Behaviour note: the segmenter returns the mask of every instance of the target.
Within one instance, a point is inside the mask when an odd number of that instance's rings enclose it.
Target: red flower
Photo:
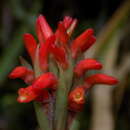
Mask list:
[[[38,37],[40,42],[46,41],[49,37],[53,35],[53,32],[51,28],[47,22],[44,16],[40,15],[37,19],[36,29]]]
[[[84,86],[78,86],[73,90],[71,91],[68,98],[69,104],[69,109],[73,111],[77,112],[82,110],[85,103],[85,91]]]
[[[39,91],[37,89],[37,92],[33,86],[29,86],[25,88],[20,88],[18,91],[19,96],[17,100],[18,102],[23,103],[27,103],[32,101],[35,100],[39,102],[41,102],[45,101],[49,99],[49,95],[48,91],[44,89]]]
[[[35,54],[37,46],[37,43],[34,38],[31,34],[25,33],[27,34],[24,34],[23,38],[25,46],[26,50],[27,48],[28,53],[30,56],[33,62],[34,62]]]
[[[93,59],[84,59],[86,60],[81,60],[76,66],[74,69],[75,74],[78,76],[84,75],[83,74],[84,72],[88,70],[97,69],[97,70],[102,68],[101,62],[100,64],[98,61],[97,61]]]
[[[85,48],[89,48],[91,46],[91,42],[89,42],[89,38],[90,40],[91,38],[92,37],[94,32],[93,29],[88,29],[84,32],[73,41],[71,46],[72,56],[74,58],[76,58],[78,54],[82,49],[84,46],[88,46]]]
[[[109,76],[105,74],[95,74],[90,76],[85,79],[85,83],[91,86],[97,84],[103,84],[114,85],[118,83],[118,80],[115,78],[111,76]]]
[[[25,81],[25,83],[29,84],[33,82],[34,78],[34,72],[31,70],[23,66],[18,66],[20,67],[16,67],[9,75],[9,78],[14,79],[19,78]]]
[[[89,46],[90,47],[95,43],[96,39],[96,37],[94,36],[90,36],[89,40],[81,47],[81,52],[85,52],[88,48],[89,50]]]

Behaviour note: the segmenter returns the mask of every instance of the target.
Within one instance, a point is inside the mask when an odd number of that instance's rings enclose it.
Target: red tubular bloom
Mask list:
[[[43,36],[42,29],[41,31],[41,26],[38,19],[36,21],[36,31],[38,39],[40,44],[45,42],[45,40]]]
[[[54,44],[55,40],[55,35],[50,36],[48,39],[47,39],[45,43],[41,44],[41,46],[39,52],[39,60],[41,69],[45,71],[48,67],[48,59],[50,48],[51,45]]]
[[[57,47],[56,45],[52,45],[50,49],[50,53],[52,53],[57,62],[61,65],[63,69],[66,69],[68,67],[68,63],[66,55],[66,51],[65,51],[64,47]]]
[[[20,88],[18,91],[19,96],[17,100],[17,101],[21,103],[27,103],[35,99],[38,95],[38,94],[34,93],[36,92],[34,91],[32,86],[29,86],[25,88]]]
[[[53,32],[51,28],[47,22],[44,16],[40,15],[37,20],[37,26],[36,26],[37,28],[37,32],[39,40],[42,41],[44,40],[45,41],[51,36],[53,35]],[[43,37],[43,38],[42,39],[42,37]]]
[[[13,79],[18,78],[20,78],[24,76],[28,73],[28,69],[27,68],[23,66],[18,66],[20,67],[16,67],[9,75],[9,78]]]
[[[37,46],[37,43],[34,38],[31,34],[26,33],[26,35],[25,33],[23,37],[24,43],[24,44],[32,60],[33,62],[34,60],[35,54]]]
[[[56,77],[53,73],[49,72],[44,74],[43,74],[36,79],[36,80],[33,84],[34,89],[37,90],[41,90],[45,88],[49,88],[55,90],[56,88],[56,86],[58,82]]]
[[[91,44],[88,42],[90,38],[93,34],[94,33],[93,29],[88,29],[84,32],[74,40],[71,46],[72,56],[74,58],[76,58],[78,52],[82,50],[80,49],[83,48],[83,45],[84,47],[86,43],[89,44],[87,43]]]
[[[95,85],[96,84],[103,84],[114,85],[118,83],[118,80],[115,78],[111,76],[109,76],[105,74],[96,74],[92,75],[88,77],[85,79],[85,83],[91,86]]]
[[[66,33],[66,28],[64,26],[63,22],[59,22],[58,26],[58,30],[57,28],[55,35],[56,33],[56,37],[60,43],[66,44],[67,43],[69,38],[67,32]]]
[[[85,103],[85,91],[84,86],[79,86],[77,87],[73,90],[71,91],[68,98],[69,104],[69,109],[73,111],[77,112],[82,110]]]
[[[14,79],[18,78],[22,79],[28,84],[32,83],[34,79],[34,72],[31,70],[30,70],[27,68],[23,66],[18,66],[20,67],[16,67],[9,75],[9,78]]]
[[[81,47],[81,52],[84,52],[88,49],[95,43],[96,39],[96,37],[94,36],[90,36],[89,40]]]
[[[102,68],[102,64],[97,61],[93,59],[84,59],[86,60],[81,60],[76,66],[74,69],[75,74],[78,76],[84,75],[83,74],[84,72],[88,70],[96,69],[97,70]]]

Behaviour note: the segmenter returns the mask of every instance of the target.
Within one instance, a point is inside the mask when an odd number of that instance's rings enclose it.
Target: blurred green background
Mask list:
[[[109,123],[107,124],[102,123],[102,120],[98,125],[102,128],[97,130],[101,130],[103,129],[101,125],[106,125],[106,130],[130,130],[130,88],[130,55],[129,57],[130,49],[130,1],[128,0],[125,1],[121,0],[85,0],[87,1],[77,0],[1,0],[0,9],[0,75],[0,130],[34,130],[38,129],[35,114],[32,103],[26,104],[20,104],[16,101],[18,88],[26,86],[21,80],[12,80],[8,79],[8,74],[16,65],[20,65],[18,60],[20,55],[24,57],[29,60],[29,58],[23,46],[22,35],[26,32],[33,33],[36,37],[35,28],[35,23],[36,19],[39,14],[44,14],[52,28],[55,30],[57,26],[57,22],[62,19],[65,15],[69,15],[79,20],[78,25],[75,31],[75,37],[79,34],[84,30],[89,27],[94,28],[97,38],[97,42],[94,48],[90,49],[90,51],[86,55],[98,58],[99,60],[103,62],[105,67],[104,71],[111,74],[116,76],[120,81],[119,85],[115,88],[111,90],[111,94],[108,96],[111,100],[108,104],[112,103],[110,110],[111,108],[112,124],[113,128],[108,128]],[[85,112],[82,123],[81,128],[83,130],[88,129],[95,130],[96,124],[97,123],[93,123],[96,118],[93,111],[94,101],[94,97],[95,93],[91,92],[87,103],[85,107]],[[106,91],[100,90],[101,94],[105,93]],[[107,119],[101,117],[102,119],[107,121]],[[103,115],[98,112],[100,117]]]

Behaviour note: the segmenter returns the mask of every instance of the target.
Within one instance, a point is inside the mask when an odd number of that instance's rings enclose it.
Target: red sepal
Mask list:
[[[82,60],[75,66],[74,71],[74,73],[78,76],[82,76],[84,72],[88,71],[89,70],[95,69],[98,70],[102,68],[102,64],[97,61],[93,59],[84,59],[86,60]]]
[[[41,69],[44,71],[48,68],[48,59],[50,48],[51,45],[55,43],[55,35],[50,36],[48,39],[47,39],[45,43],[41,44],[41,46],[39,52],[39,61]]]
[[[85,79],[85,83],[91,86],[97,84],[103,84],[114,85],[118,83],[118,80],[115,78],[111,76],[109,76],[105,74],[95,74],[90,76]]]
[[[71,46],[72,56],[74,58],[76,58],[78,53],[79,51],[80,53],[81,49],[87,42],[93,34],[94,33],[93,29],[88,29],[84,32],[73,41]]]
[[[55,35],[56,33],[56,37],[59,42],[63,44],[66,44],[68,42],[69,38],[65,28],[63,22],[59,22],[58,26],[58,30],[57,28]]]
[[[25,81],[25,83],[29,84],[33,82],[34,78],[34,72],[31,70],[23,66],[18,66],[20,67],[16,67],[9,75],[9,78],[14,79],[19,78]]]
[[[46,88],[50,88],[50,89],[54,90],[58,87],[57,86],[58,81],[56,77],[53,73],[49,72],[44,74],[43,74],[37,78],[33,84],[33,88],[34,86],[35,90],[39,90],[38,91]]]
[[[78,86],[73,90],[71,91],[68,98],[69,106],[69,110],[71,110],[77,112],[78,112],[82,110],[85,103],[85,90],[84,86]]]
[[[40,15],[37,19],[37,30],[36,28],[38,36],[38,37],[40,41],[44,41],[42,40],[46,41],[49,37],[53,35],[53,32],[51,28],[47,22],[44,16]],[[42,39],[42,37],[43,37],[43,38]]]
[[[24,34],[23,38],[25,47],[27,50],[32,60],[33,62],[34,60],[35,54],[37,46],[37,43],[32,35],[28,33],[27,33],[25,34]]]

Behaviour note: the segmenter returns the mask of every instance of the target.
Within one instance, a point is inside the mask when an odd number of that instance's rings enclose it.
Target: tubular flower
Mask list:
[[[89,38],[90,40],[91,38],[92,37],[94,32],[93,29],[87,29],[87,30],[75,39],[72,43],[71,47],[72,53],[72,57],[75,58],[77,57],[79,51],[80,52],[84,46],[88,46],[85,48],[87,49],[91,46],[91,42],[89,42]]]
[[[29,84],[33,82],[34,78],[34,72],[31,70],[23,66],[18,66],[20,67],[16,67],[9,75],[9,78],[14,79],[19,78],[24,80],[25,82],[25,83]]]
[[[44,16],[40,15],[37,19],[37,23],[36,26],[37,24],[36,29],[38,35],[39,41],[46,41],[49,37],[53,35],[53,32],[51,28],[47,22]]]
[[[30,56],[33,62],[34,62],[35,52],[37,47],[37,43],[32,35],[28,33],[27,33],[25,34],[24,34],[23,38],[25,46],[26,50],[27,48],[28,53]]]
[[[75,89],[70,92],[68,99],[69,103],[68,102],[69,106],[69,109],[76,112],[79,111],[81,111],[83,108],[85,101],[85,91],[84,86],[77,86]]]
[[[17,67],[9,74],[9,78],[13,79],[18,78],[22,79],[30,86],[23,88],[18,89],[18,102],[23,103],[34,101],[39,101],[43,104],[48,100],[53,99],[53,100],[57,99],[56,96],[56,92],[60,84],[63,82],[68,85],[63,85],[65,91],[66,91],[68,98],[68,109],[75,112],[81,111],[84,105],[85,101],[85,97],[86,93],[90,87],[96,84],[105,84],[114,85],[118,82],[116,79],[110,76],[103,74],[96,74],[88,77],[84,80],[84,73],[88,71],[93,69],[98,70],[102,68],[102,64],[94,59],[81,59],[81,61],[78,61],[78,56],[82,54],[94,44],[96,40],[93,29],[87,29],[73,40],[70,39],[70,38],[76,27],[77,23],[77,19],[74,19],[68,16],[65,16],[62,21],[58,22],[58,27],[55,32],[53,32],[46,19],[44,16],[40,15],[36,21],[36,30],[38,41],[36,41],[32,35],[27,33],[23,35],[24,44],[30,57],[32,61],[32,67],[34,70],[29,69],[30,64],[25,60],[23,61],[26,66],[21,66]],[[84,81],[84,82],[83,85],[79,85],[73,88],[72,84],[76,84],[80,81],[77,80]],[[57,63],[52,65],[51,59]],[[57,97],[63,95],[59,93]],[[72,83],[71,81],[76,81],[76,83]],[[73,91],[67,91],[71,89]],[[52,104],[54,104],[54,100]]]
[[[103,84],[114,85],[118,83],[118,80],[115,78],[111,76],[109,76],[105,74],[96,74],[92,75],[88,77],[85,79],[85,83],[91,86],[95,85],[96,84]]]
[[[84,72],[88,70],[95,69],[97,70],[102,68],[102,64],[97,61],[93,59],[84,59],[86,60],[82,60],[78,63],[74,69],[75,74],[78,76],[84,75],[83,74]]]

